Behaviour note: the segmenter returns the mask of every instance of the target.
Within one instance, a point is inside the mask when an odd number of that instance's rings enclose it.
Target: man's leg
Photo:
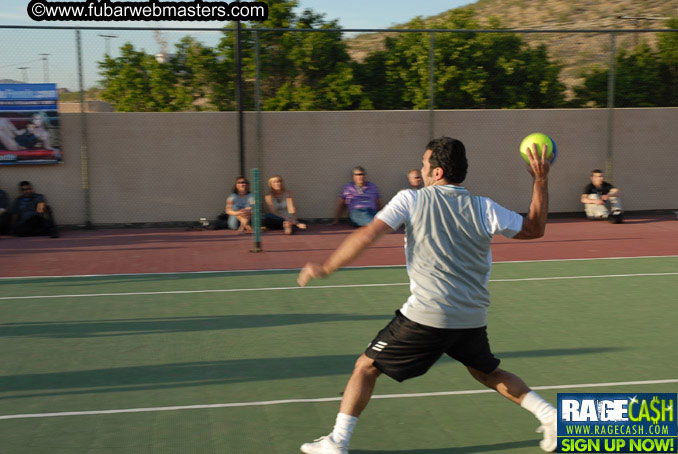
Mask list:
[[[356,417],[359,417],[362,412],[369,402],[377,379],[381,373],[373,364],[374,360],[362,354],[355,364],[354,370],[348,382],[344,392],[340,407],[340,413]]]
[[[511,373],[498,368],[488,374],[473,368],[467,367],[468,370],[475,379],[486,386],[497,391],[503,396],[515,403],[520,404],[526,394],[530,392],[530,388],[525,384],[521,378]]]
[[[606,205],[589,204],[585,204],[585,210],[587,218],[592,219],[604,219],[608,217],[609,211]],[[589,199],[599,200],[598,194],[589,194]]]
[[[622,212],[623,210],[622,204],[621,202],[621,198],[617,196],[610,196],[608,200],[610,205],[610,211],[614,213],[615,212]]]
[[[610,214],[608,220],[613,223],[619,223],[623,222],[623,210],[621,202],[620,197],[614,196],[610,196],[607,202],[608,207]]]
[[[45,220],[38,214],[37,214],[22,222],[17,223],[14,228],[13,233],[15,235],[21,237],[37,236],[42,235],[42,231],[44,230],[44,226]]]
[[[301,451],[310,454],[340,454],[347,453],[350,440],[358,418],[369,402],[377,379],[382,373],[373,365],[374,360],[362,354],[356,362],[353,372],[346,386],[332,433],[317,440],[313,443],[307,443],[301,446]]]
[[[0,215],[0,235],[4,235],[9,234],[9,233],[11,229],[11,215],[9,212],[5,212],[1,214]]]
[[[227,224],[228,228],[232,230],[237,230],[239,226],[239,221],[237,217],[232,215],[228,215]]]
[[[58,238],[59,236],[53,212],[50,206],[46,206],[45,211],[43,215],[45,220],[45,228],[46,230],[44,234],[49,236],[53,238]]]
[[[544,439],[540,442],[540,446],[544,451],[551,452],[555,451],[557,443],[556,430],[556,411],[554,407],[544,400],[536,393],[529,388],[521,378],[511,373],[498,368],[489,374],[470,367],[467,367],[472,376],[481,383],[490,388],[495,390],[508,399],[526,409],[535,415],[542,425],[536,430],[544,435]]]

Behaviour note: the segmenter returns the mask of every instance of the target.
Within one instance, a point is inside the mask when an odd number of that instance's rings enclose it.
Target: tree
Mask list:
[[[618,53],[615,60],[615,96],[614,103],[615,107],[652,107],[665,105],[662,97],[661,64],[657,54],[647,43],[641,41],[632,51],[621,49]],[[595,107],[607,107],[609,69],[595,68],[584,74],[585,79],[582,85],[575,87],[576,100],[581,105],[587,105]]]
[[[175,47],[176,53],[169,60],[170,69],[176,76],[178,85],[191,99],[191,104],[197,111],[206,108],[212,110],[231,110],[235,108],[233,93],[235,89],[235,84],[232,66],[218,55],[216,50],[205,46],[192,37],[183,37]],[[203,102],[204,107],[200,107]]]
[[[678,33],[663,33],[659,35],[657,44],[659,57],[663,63],[660,76],[663,88],[662,97],[668,106],[678,106]],[[672,29],[678,29],[678,17],[669,20],[666,24],[667,28]]]
[[[514,34],[482,34],[470,33],[436,33],[435,38],[434,92],[436,108],[503,108],[558,107],[564,104],[564,86],[558,79],[560,68],[556,63],[550,61],[545,46],[533,48],[527,45],[522,38]],[[373,53],[356,71],[357,77],[375,108],[398,109],[425,109],[429,107],[430,33],[405,33],[385,40],[385,50]],[[480,28],[470,10],[454,11],[449,17],[437,24],[436,28],[467,29]],[[426,28],[422,20],[416,19],[408,24],[408,28]],[[492,27],[499,28],[499,23],[495,21]]]
[[[264,110],[334,110],[359,108],[364,105],[361,87],[353,81],[353,70],[345,44],[339,32],[268,32],[259,32],[261,66],[260,70],[262,101]],[[245,106],[253,108],[255,70],[254,57],[255,47],[253,30],[261,28],[334,29],[339,28],[337,21],[325,21],[324,16],[307,9],[297,16],[293,10],[297,5],[296,0],[274,0],[269,3],[269,18],[261,24],[244,30],[241,34],[242,62],[244,78]],[[235,33],[227,29],[219,45],[219,53],[227,61],[234,62],[235,42]]]
[[[678,106],[678,33],[663,33],[658,37],[656,49],[643,41],[630,50],[620,49],[615,58],[615,95],[614,106],[619,107],[645,107]],[[609,68],[593,68],[583,74],[584,80],[582,84],[575,88],[575,102],[579,105],[587,105],[595,107],[607,107]],[[667,21],[668,28],[678,28],[678,17]]]
[[[296,14],[297,0],[269,0],[269,19],[254,25],[242,24],[241,42],[244,104],[246,109],[254,109],[255,77],[255,37],[259,37],[260,63],[259,73],[263,110],[428,109],[430,100],[430,33],[403,33],[385,38],[384,49],[371,53],[363,63],[352,62],[341,33],[337,22],[325,20],[324,16],[309,10]],[[564,105],[564,86],[559,80],[560,67],[550,60],[545,46],[530,47],[518,35],[507,33],[482,34],[468,33],[436,33],[434,91],[436,108],[517,108],[558,107]],[[126,44],[117,59],[106,58],[100,65],[105,98],[112,101],[119,110],[235,110],[235,31],[228,27],[216,48],[210,48],[191,37],[182,38],[175,46],[175,53],[165,64],[158,63],[153,57]],[[468,29],[480,28],[471,10],[457,11],[433,25],[439,28]],[[318,32],[272,31],[255,31],[262,28],[314,29]],[[411,28],[425,28],[432,25],[416,19],[407,25]],[[496,19],[491,26],[501,28]]]
[[[183,110],[189,105],[186,93],[177,86],[177,78],[170,68],[159,63],[154,57],[142,51],[137,51],[131,43],[125,43],[120,50],[120,57],[113,59],[107,54],[104,61],[99,63],[100,73],[103,78],[101,82],[103,99],[113,104],[118,111],[176,111]]]

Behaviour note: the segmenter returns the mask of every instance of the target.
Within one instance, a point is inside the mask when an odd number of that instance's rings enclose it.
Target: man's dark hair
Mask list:
[[[355,166],[352,171],[353,175],[354,174],[357,172],[366,173],[365,169],[361,166]]]
[[[30,182],[28,181],[21,181],[18,186],[21,188],[24,186],[32,186]]]
[[[591,174],[591,176],[594,174],[598,173],[603,174],[603,171],[599,169],[593,169],[590,174]]]
[[[440,166],[443,170],[443,177],[450,183],[462,183],[466,177],[468,168],[468,164],[463,143],[459,140],[448,137],[442,137],[428,142],[426,149],[432,151],[429,161],[431,170]]]

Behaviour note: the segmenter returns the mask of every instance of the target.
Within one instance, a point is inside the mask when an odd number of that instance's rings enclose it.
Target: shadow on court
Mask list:
[[[119,367],[89,370],[39,374],[25,374],[0,376],[0,400],[31,397],[77,394],[90,394],[127,391],[152,390],[247,382],[282,380],[337,375],[349,375],[360,352],[349,355],[328,355],[318,356],[248,359],[200,362],[193,362],[143,366]],[[564,349],[508,352],[497,356],[504,357],[527,357],[595,354],[623,350],[616,348],[585,348],[583,349]],[[14,393],[28,393],[19,395],[11,395]]]
[[[317,323],[376,320],[386,320],[391,319],[392,315],[323,314],[322,314],[302,313],[298,314],[233,315],[131,319],[95,320],[76,321],[12,323],[0,325],[0,337],[27,337],[72,338],[109,337],[190,332],[209,331],[286,326]]]
[[[281,270],[269,271],[254,270],[248,271],[225,271],[186,272],[150,274],[140,274],[81,277],[49,277],[9,279],[5,281],[0,281],[0,288],[20,287],[28,288],[34,285],[54,284],[52,288],[80,286],[81,287],[127,283],[140,283],[149,282],[186,280],[190,281],[198,279],[205,280],[216,278],[223,279],[234,277],[256,276],[264,279],[269,276],[290,275],[290,285],[295,285],[299,269]],[[404,268],[401,266],[394,266],[394,268]]]
[[[487,445],[482,445],[459,447],[450,448],[430,449],[400,450],[359,450],[352,449],[351,454],[462,454],[481,453],[513,449],[534,447],[538,450],[539,439],[534,440],[528,440],[502,443]]]

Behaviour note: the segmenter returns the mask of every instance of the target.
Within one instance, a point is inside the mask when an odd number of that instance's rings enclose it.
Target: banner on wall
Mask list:
[[[58,94],[56,84],[0,84],[0,165],[33,164],[55,164],[63,162],[60,141],[60,125],[57,107]]]

